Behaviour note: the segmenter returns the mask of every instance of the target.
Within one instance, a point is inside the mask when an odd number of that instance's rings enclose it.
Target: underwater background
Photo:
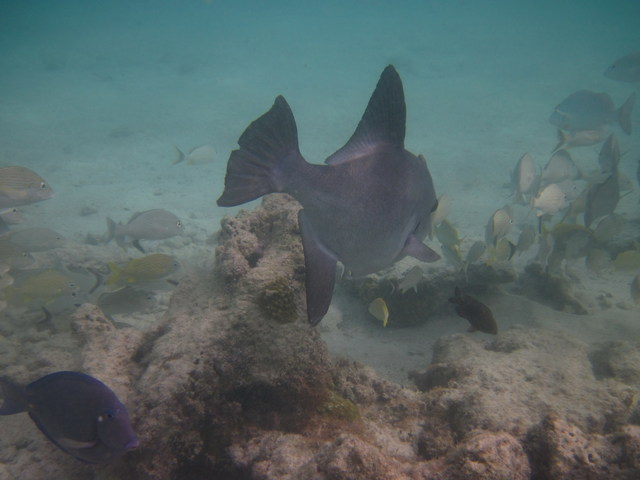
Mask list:
[[[5,239],[26,228],[48,228],[64,240],[28,249],[39,238],[17,241],[19,253],[1,246],[0,376],[26,384],[54,371],[83,370],[110,386],[127,407],[141,446],[107,466],[87,466],[55,448],[23,414],[0,418],[9,435],[0,437],[0,478],[637,478],[640,473],[640,280],[640,126],[637,106],[630,111],[631,135],[612,117],[605,127],[619,142],[619,182],[611,225],[594,240],[597,221],[585,235],[582,211],[572,212],[573,199],[539,225],[535,208],[514,202],[512,174],[524,153],[530,154],[540,174],[558,145],[558,129],[548,121],[556,106],[576,91],[606,92],[617,109],[634,93],[640,94],[640,82],[617,81],[602,74],[614,61],[640,49],[640,4],[636,1],[256,1],[4,1],[0,3],[0,166],[26,166],[46,180],[54,195],[45,201],[17,206],[20,224],[8,224]],[[329,313],[316,329],[306,326],[303,283],[297,274],[295,206],[277,199],[230,208],[217,207],[230,154],[247,125],[270,108],[277,94],[285,96],[296,117],[301,152],[308,161],[320,164],[350,138],[384,67],[393,64],[403,81],[407,110],[406,149],[426,157],[437,194],[451,201],[446,219],[456,238],[431,236],[424,241],[445,258],[428,266],[407,258],[381,274],[339,281]],[[180,234],[162,240],[140,237],[144,252],[110,239],[106,218],[125,225],[136,212],[164,209],[180,218]],[[464,263],[473,243],[485,240],[493,214],[508,204],[510,214],[507,249],[517,247],[526,225],[536,228],[534,244],[507,254],[491,242],[477,259]],[[498,325],[498,336],[470,331],[449,300],[457,285],[490,307]],[[566,148],[580,174],[571,179],[581,191],[597,184],[603,137],[595,144]],[[255,240],[265,261],[240,272],[233,253]],[[152,273],[134,261],[152,253],[166,255],[177,263]],[[466,470],[465,452],[486,452],[484,472]],[[386,324],[368,312],[375,298],[382,298],[390,310]],[[42,272],[63,274],[63,284],[35,285],[34,277]],[[551,440],[569,432],[585,438],[571,447]],[[405,289],[398,287],[415,264],[423,274]],[[554,263],[539,251],[559,245]],[[586,261],[594,249],[605,253],[595,264]],[[496,465],[500,458],[516,459],[502,470]],[[577,455],[587,458],[578,468],[569,460]],[[263,209],[229,220],[242,209]],[[164,423],[172,416],[185,420],[169,426]],[[361,463],[345,459],[355,451]],[[531,392],[546,392],[534,403]],[[294,392],[282,396],[277,385]]]

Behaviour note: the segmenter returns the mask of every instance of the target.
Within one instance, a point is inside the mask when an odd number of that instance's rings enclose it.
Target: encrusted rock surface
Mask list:
[[[513,328],[491,338],[461,334],[440,338],[430,365],[412,376],[418,388],[405,388],[380,378],[370,368],[345,360],[331,360],[317,331],[307,325],[304,309],[303,260],[295,218],[298,205],[283,196],[268,196],[261,207],[224,221],[214,269],[188,273],[173,295],[168,311],[154,326],[143,331],[132,328],[117,329],[95,306],[85,305],[73,316],[73,335],[44,337],[35,331],[29,335],[39,343],[37,349],[21,336],[21,351],[0,352],[3,359],[18,364],[25,353],[39,358],[1,371],[23,382],[53,370],[78,369],[99,377],[109,384],[126,404],[142,445],[111,465],[87,466],[58,450],[41,435],[25,415],[0,418],[7,435],[0,438],[0,478],[138,479],[321,480],[461,480],[633,479],[640,478],[640,418],[639,395],[640,361],[629,342],[588,345],[561,333],[529,328]],[[266,310],[264,303],[274,294],[278,300]],[[2,345],[12,349],[9,339],[0,337]]]

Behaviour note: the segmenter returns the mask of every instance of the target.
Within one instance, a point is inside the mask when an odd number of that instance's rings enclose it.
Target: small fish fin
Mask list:
[[[4,234],[8,232],[9,232],[9,227],[7,223],[0,216],[0,234]]]
[[[400,256],[411,256],[421,261],[431,263],[441,259],[440,255],[420,241],[415,235],[410,235],[407,240],[403,249],[401,252]]]
[[[137,239],[132,242],[132,244],[133,246],[142,253],[145,254],[146,252],[142,246],[141,247],[140,241],[141,240]]]
[[[113,285],[117,283],[122,275],[123,269],[116,264],[112,262],[108,262],[107,264],[111,274],[105,281],[105,285]]]
[[[105,241],[105,243],[109,243],[115,236],[116,224],[111,218],[107,217],[106,216],[106,221],[108,230],[107,233],[107,237]]]
[[[325,163],[335,165],[349,161],[369,154],[381,147],[404,149],[406,110],[402,82],[397,72],[393,66],[389,64],[382,73],[365,111],[355,131],[347,143],[340,149],[326,159]]]
[[[635,102],[635,92],[633,92],[628,98],[618,111],[618,117],[620,125],[623,130],[627,135],[631,135],[631,115]]]
[[[551,152],[553,154],[564,146],[568,139],[568,134],[559,128],[557,131],[557,138],[558,142]]]
[[[176,151],[176,158],[173,162],[172,164],[174,165],[182,162],[185,160],[186,156],[178,147],[174,147]]]
[[[298,219],[301,231],[305,263],[305,283],[308,319],[309,323],[314,326],[318,324],[327,312],[330,305],[336,278],[336,258],[320,244],[310,226],[305,220],[304,211],[300,210],[298,214]]]
[[[296,124],[292,111],[283,96],[278,96],[271,109],[249,125],[238,141],[240,149],[232,151],[227,167],[224,192],[217,200],[217,206],[236,206],[253,200],[269,193],[284,191],[287,178],[295,173],[295,166],[305,162],[299,151]]]
[[[0,377],[0,391],[3,402],[0,408],[0,415],[9,415],[23,412],[27,410],[28,401],[27,394],[24,388],[16,384],[12,381],[4,377]]]
[[[83,449],[90,448],[94,447],[97,443],[97,441],[81,441],[75,440],[68,438],[61,437],[56,439],[56,443],[60,445],[64,449]]]

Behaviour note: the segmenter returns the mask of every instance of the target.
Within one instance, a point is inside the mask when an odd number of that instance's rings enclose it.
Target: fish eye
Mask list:
[[[41,182],[40,184],[40,188],[43,189],[47,188],[47,184],[45,182]]]
[[[176,224],[178,228],[182,228],[182,224],[181,221],[178,220],[176,223]]]

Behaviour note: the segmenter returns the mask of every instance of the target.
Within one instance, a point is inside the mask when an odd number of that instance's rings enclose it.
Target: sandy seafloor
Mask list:
[[[218,230],[221,218],[238,210],[218,208],[214,201],[222,193],[226,160],[247,124],[268,109],[277,94],[285,95],[297,119],[302,154],[311,162],[321,162],[349,138],[385,65],[394,64],[403,79],[408,110],[406,148],[426,156],[438,194],[445,193],[454,201],[449,217],[467,244],[484,237],[484,227],[492,213],[507,202],[509,173],[522,153],[530,152],[541,169],[556,143],[556,130],[547,120],[555,105],[572,92],[582,89],[608,92],[619,106],[639,86],[606,79],[602,73],[611,61],[640,47],[640,4],[635,0],[575,2],[565,1],[406,1],[242,2],[208,1],[4,1],[0,3],[0,165],[24,165],[40,173],[56,191],[53,199],[22,208],[29,226],[47,226],[80,243],[87,234],[103,234],[106,216],[125,222],[134,211],[165,207],[183,220],[187,243],[174,239],[158,247],[166,253],[178,244],[176,253],[186,269],[213,259],[214,247],[208,239]],[[440,336],[466,330],[467,324],[452,312],[439,315],[422,328],[383,330],[369,320],[365,306],[338,290],[328,316],[320,327],[333,353],[365,362],[396,382],[407,383],[406,373],[429,363],[431,345]],[[581,266],[574,267],[584,276],[584,296],[612,295],[611,308],[584,317],[563,313],[507,292],[488,300],[502,329],[516,323],[563,329],[586,341],[640,336],[640,309],[632,304],[628,294],[629,272],[589,277]],[[640,112],[635,108],[631,137],[612,125],[624,153],[619,169],[632,180],[634,190],[620,201],[617,210],[637,232],[640,212],[636,170],[640,153]],[[204,143],[214,145],[218,157],[208,165],[172,165],[175,145],[184,150]],[[572,149],[577,165],[585,171],[595,168],[599,146]],[[104,246],[102,261],[124,256],[116,246]],[[95,214],[79,215],[82,207],[95,208]],[[516,225],[528,212],[520,207]]]

